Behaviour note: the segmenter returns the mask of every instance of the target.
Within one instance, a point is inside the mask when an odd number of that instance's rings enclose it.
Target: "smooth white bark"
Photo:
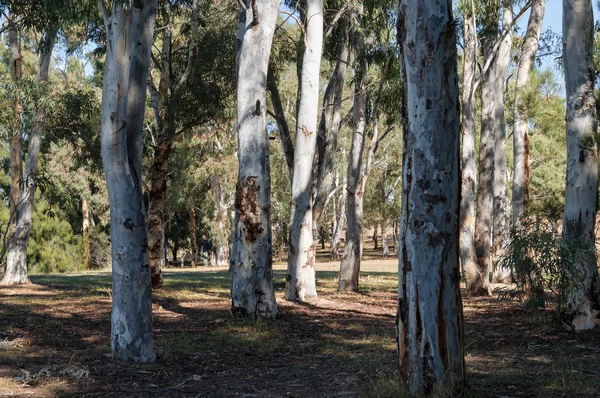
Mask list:
[[[510,269],[500,267],[496,264],[503,254],[505,246],[509,238],[509,204],[507,188],[508,180],[506,153],[506,141],[507,135],[505,126],[504,107],[504,91],[512,42],[513,24],[513,10],[508,4],[504,4],[502,12],[502,35],[503,39],[498,51],[497,60],[489,74],[493,74],[494,100],[493,106],[494,110],[494,158],[493,191],[494,195],[493,212],[493,257],[494,269],[492,278],[494,282],[508,283],[512,281]]]
[[[141,3],[135,2],[132,6],[115,4],[108,10],[104,9],[104,3],[99,1],[103,11],[107,40],[107,50],[102,93],[101,132],[102,156],[110,204],[112,255],[112,292],[111,345],[113,358],[126,361],[151,362],[155,359],[152,332],[151,288],[146,219],[141,176],[142,150],[142,138],[147,80],[157,4],[157,0]]]
[[[276,25],[279,4],[279,0],[256,0],[257,15],[253,15],[253,11],[249,0],[245,1],[247,10],[241,9],[236,39],[237,79],[237,127],[239,168],[235,202],[235,218],[233,228],[233,243],[230,261],[230,273],[232,304],[232,313],[242,316],[271,318],[277,316],[277,307],[272,282],[272,247],[269,152],[269,141],[266,126],[266,94],[267,74],[272,40]],[[253,23],[253,17],[258,18],[258,24]]]
[[[302,59],[301,86],[297,115],[296,136],[294,156],[294,168],[292,184],[292,194],[288,265],[285,294],[287,299],[302,301],[315,300],[317,296],[314,265],[316,252],[313,240],[313,164],[315,156],[317,137],[317,126],[319,95],[319,79],[321,58],[323,43],[323,0],[307,0],[306,4],[305,33],[305,51]]]
[[[525,37],[523,42],[522,51],[518,66],[515,93],[513,125],[514,172],[513,176],[512,199],[513,226],[517,227],[521,218],[526,214],[530,171],[529,156],[528,121],[527,111],[524,107],[523,92],[528,84],[531,70],[533,66],[538,47],[545,12],[546,0],[533,0]]]

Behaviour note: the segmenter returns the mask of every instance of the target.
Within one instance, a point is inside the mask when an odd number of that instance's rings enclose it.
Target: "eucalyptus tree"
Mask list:
[[[36,183],[38,172],[38,164],[44,119],[44,110],[38,106],[33,113],[34,124],[30,134],[24,177],[19,183],[19,191],[18,200],[15,204],[15,219],[16,223],[14,231],[9,238],[7,256],[6,273],[0,284],[15,284],[27,282],[27,249],[30,239]],[[38,82],[42,84],[48,80],[50,63],[56,35],[56,29],[53,25],[44,33],[39,45],[39,51]],[[13,152],[12,156],[21,163],[21,155]]]
[[[313,300],[317,298],[315,274],[315,248],[313,242],[313,169],[312,165],[315,157],[317,138],[317,124],[320,86],[319,82],[322,50],[323,44],[323,0],[306,0],[306,7],[303,13],[304,19],[304,51],[299,84],[300,88],[297,108],[294,162],[294,168],[292,180],[292,194],[288,265],[286,279],[286,289],[285,293],[288,300],[297,300],[302,301]]]
[[[240,5],[240,16],[236,38],[237,96],[237,114],[238,158],[239,163],[235,202],[235,218],[233,228],[233,242],[230,264],[232,311],[236,315],[268,318],[277,316],[277,308],[272,281],[272,236],[270,202],[270,181],[269,142],[266,124],[266,94],[267,74],[272,41],[277,19],[279,0],[241,0]]]
[[[477,25],[476,18],[477,12],[475,0],[466,0],[460,3],[464,15],[463,36],[463,62],[462,101],[461,105],[462,113],[461,134],[462,138],[461,155],[461,201],[459,222],[460,226],[460,254],[462,271],[465,280],[467,293],[475,295],[490,293],[484,286],[486,283],[478,265],[475,249],[475,237],[474,233],[475,219],[475,194],[477,175],[475,157],[475,97],[474,88],[477,63]]]
[[[80,21],[85,12],[90,10],[88,2],[83,2],[74,6],[65,1],[57,1],[50,4],[42,4],[16,1],[10,3],[7,24],[12,86],[13,108],[10,137],[11,186],[10,203],[9,235],[6,262],[6,272],[0,284],[12,284],[27,283],[27,248],[29,244],[33,214],[33,207],[38,176],[38,163],[41,143],[45,127],[45,108],[48,102],[47,87],[50,65],[54,44],[60,29],[69,23]],[[40,39],[36,42],[39,59],[37,71],[37,79],[35,83],[28,82],[23,87],[23,60],[21,44],[26,32],[35,32]],[[24,137],[29,138],[24,174],[23,172],[23,153],[22,148]],[[25,114],[31,111],[31,117]]]
[[[9,220],[9,241],[15,236],[17,227],[17,218],[18,206],[21,199],[22,163],[22,138],[23,106],[20,92],[22,73],[22,64],[21,39],[19,29],[16,23],[17,16],[11,10],[7,18],[8,28],[7,30],[8,44],[10,51],[10,69],[13,87],[13,110],[11,130],[9,136],[9,149],[11,169],[10,217]],[[3,278],[0,280],[0,284],[7,285],[28,283],[27,268],[13,261],[10,267],[7,265]]]
[[[460,140],[460,124],[456,45],[452,1],[427,0],[423,1],[400,0],[398,12],[398,42],[400,46],[400,62],[403,78],[403,112],[404,116],[402,210],[399,249],[397,344],[399,374],[411,394],[431,394],[436,387],[442,385],[458,390],[465,386],[465,370],[463,346],[462,306],[459,286],[458,217],[460,202],[459,180]]]
[[[496,62],[490,72],[493,77],[493,108],[494,142],[493,156],[494,158],[493,189],[493,248],[492,252],[494,264],[503,254],[503,249],[509,238],[509,203],[507,190],[508,178],[506,144],[507,133],[506,135],[504,110],[505,94],[505,84],[513,39],[513,11],[511,2],[505,1],[502,8],[502,25],[501,42],[498,50]],[[512,282],[510,270],[495,265],[493,273],[493,281],[507,283]]]
[[[529,195],[530,165],[530,151],[528,125],[528,116],[524,107],[524,92],[530,80],[530,74],[538,48],[546,4],[546,0],[533,0],[525,37],[523,41],[522,50],[518,65],[515,92],[513,115],[513,130],[514,170],[512,192],[513,227],[518,227],[520,220],[526,213]]]
[[[233,50],[227,51],[223,46],[230,42],[227,38],[232,34],[232,25],[234,14],[231,10],[230,3],[221,4],[213,1],[203,2],[199,0],[192,0],[188,7],[177,2],[166,0],[161,2],[158,16],[159,34],[162,35],[160,53],[152,56],[155,73],[151,73],[148,80],[148,90],[151,96],[154,119],[154,127],[152,131],[152,145],[154,152],[150,173],[151,177],[148,222],[148,240],[153,289],[160,288],[163,282],[161,270],[165,262],[165,225],[169,168],[169,162],[175,141],[196,127],[207,123],[224,112],[227,108],[226,104],[234,90],[233,83],[234,69]],[[186,44],[177,48],[175,38],[186,34],[190,37]],[[158,80],[156,86],[154,74]],[[185,21],[182,26],[181,19]]]
[[[123,3],[118,1],[108,4],[99,0],[106,34],[106,55],[103,80],[101,122],[101,137],[102,157],[110,205],[112,256],[112,294],[111,345],[113,358],[128,361],[151,362],[155,359],[152,330],[151,285],[147,235],[146,214],[143,197],[142,172],[142,139],[145,105],[150,59],[157,5],[157,0],[142,2]]]
[[[563,238],[580,240],[593,248],[595,243],[595,229],[598,200],[598,167],[596,135],[597,131],[596,108],[594,94],[594,67],[593,63],[594,29],[592,2],[588,0],[577,1],[563,0],[563,63],[564,69],[567,107],[566,112],[567,166],[564,215],[563,220]],[[562,312],[562,321],[577,331],[594,328],[594,312],[600,309],[600,280],[598,276],[597,263],[595,250],[590,250],[575,264],[580,276],[580,282],[567,298],[567,305]]]
[[[357,292],[358,288],[362,251],[363,217],[363,204],[366,184],[374,163],[375,156],[381,143],[395,128],[394,124],[389,124],[383,132],[379,132],[379,120],[383,97],[390,75],[390,65],[394,57],[393,53],[388,45],[391,41],[389,26],[390,21],[387,12],[389,5],[386,1],[355,5],[353,24],[353,46],[355,61],[355,85],[352,111],[353,125],[352,140],[348,158],[347,181],[347,222],[344,252],[340,265],[340,273],[338,285],[338,291],[352,290]],[[381,69],[380,81],[376,85],[375,95],[370,94],[373,101],[369,101],[369,89],[370,83],[368,77],[369,59],[379,62]],[[367,149],[366,143],[369,124],[372,135]],[[369,30],[374,37],[366,37]]]

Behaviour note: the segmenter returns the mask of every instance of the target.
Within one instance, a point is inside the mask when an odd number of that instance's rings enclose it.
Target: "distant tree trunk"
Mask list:
[[[357,67],[355,71],[355,90],[353,108],[353,130],[352,139],[348,162],[347,179],[347,215],[346,220],[347,224],[344,251],[340,266],[340,273],[338,285],[338,291],[358,291],[360,265],[362,249],[361,245],[362,241],[363,226],[362,221],[363,198],[362,169],[363,157],[365,146],[366,120],[367,90],[367,65],[364,34],[362,30],[362,4],[359,4],[355,16],[358,27],[355,39],[355,56],[357,60]]]
[[[152,332],[151,283],[148,249],[146,214],[143,198],[142,171],[142,139],[147,82],[157,3],[156,0],[122,5],[116,1],[108,11],[103,1],[98,1],[103,14],[107,40],[102,97],[101,128],[101,139],[102,155],[111,212],[112,270],[112,314],[111,345],[113,358],[125,361],[150,362],[155,360]]]
[[[489,290],[489,279],[493,270],[492,251],[493,215],[494,189],[494,146],[496,99],[497,92],[495,82],[496,75],[494,71],[495,67],[491,66],[488,72],[481,76],[482,95],[481,126],[478,173],[478,189],[476,201],[475,238],[475,247],[479,269],[482,276],[482,283],[480,289],[472,289],[471,293],[482,293]],[[482,42],[482,51],[484,59],[494,58],[493,64],[497,63],[498,57],[493,57],[493,48],[498,36],[497,28],[498,18],[498,2],[490,2],[488,15],[484,23],[484,38]]]
[[[178,259],[177,256],[178,256],[179,246],[179,240],[177,236],[174,236],[173,238],[172,257],[173,260],[172,261],[176,263]]]
[[[86,198],[82,195],[81,200],[82,212],[83,216],[82,225],[82,229],[84,252],[84,265],[85,269],[91,269],[91,261],[90,238],[90,218],[88,202]]]
[[[227,228],[227,205],[225,197],[225,193],[219,182],[219,178],[213,175],[211,178],[211,189],[215,195],[215,202],[216,206],[215,211],[215,219],[217,230],[223,233]],[[226,239],[225,241],[222,237],[214,242],[215,248],[215,265],[219,267],[228,265],[228,253]]]
[[[196,233],[196,216],[195,207],[192,205],[190,209],[190,233],[191,255],[191,267],[194,268],[197,266],[198,255]]]
[[[22,135],[23,107],[21,103],[19,94],[22,72],[22,60],[20,40],[20,33],[16,25],[13,21],[17,17],[11,12],[8,17],[8,42],[10,57],[10,68],[14,89],[14,95],[13,110],[14,112],[12,130],[9,136],[9,152],[11,168],[11,183],[10,206],[8,253],[10,254],[11,241],[13,248],[16,232],[17,234],[18,207],[20,203],[22,194],[21,185],[23,171],[22,168]],[[7,255],[7,262],[4,275],[0,281],[0,285],[9,285],[29,283],[26,264],[24,268],[22,262],[18,262],[12,259],[10,263]]]
[[[374,226],[374,230],[372,238],[373,242],[374,250],[377,250],[378,248],[378,226],[376,223]]]
[[[462,270],[465,281],[467,294],[472,295],[489,294],[489,289],[485,289],[484,277],[478,265],[475,250],[474,230],[475,220],[475,198],[476,176],[475,147],[475,103],[474,82],[477,63],[477,46],[475,10],[473,1],[469,11],[465,16],[463,31],[464,37],[464,57],[462,96],[462,123],[461,127],[462,143],[461,161],[462,173],[460,218],[459,222],[460,228],[460,255]]]
[[[397,344],[399,374],[411,394],[431,394],[436,386],[445,385],[458,392],[466,385],[463,345],[462,310],[459,281],[459,232],[458,223],[460,194],[459,190],[460,130],[456,43],[451,1],[425,1],[399,0],[398,35],[403,83],[403,136],[403,181],[401,231],[399,253]]]
[[[575,1],[563,0],[563,62],[565,79],[567,107],[566,115],[567,163],[567,174],[565,196],[565,208],[563,222],[563,237],[567,239],[578,239],[588,244],[593,249],[595,242],[595,229],[598,189],[598,171],[597,144],[594,137],[597,131],[596,108],[594,94],[595,71],[593,62],[594,26],[592,2],[588,0]],[[575,292],[569,295],[567,304],[561,315],[564,322],[575,330],[585,330],[594,328],[594,310],[600,309],[600,281],[598,274],[595,249],[589,250],[575,265],[582,274],[581,282]]]
[[[495,67],[489,72],[494,74],[494,86],[495,90],[494,101],[494,193],[493,230],[493,262],[494,266],[493,281],[501,283],[512,283],[511,270],[496,265],[504,253],[504,247],[510,238],[509,223],[510,214],[508,194],[507,190],[508,180],[506,153],[506,133],[504,113],[504,89],[510,55],[510,51],[512,47],[513,21],[513,14],[512,7],[507,4],[503,5],[502,32],[504,38],[499,48]]]
[[[294,169],[292,187],[292,196],[288,264],[285,295],[288,300],[308,301],[317,299],[315,275],[315,247],[313,239],[313,220],[312,203],[313,165],[316,149],[320,67],[323,42],[323,0],[307,0],[306,4],[305,33],[305,48],[302,65],[299,102],[297,114],[296,136],[294,158]]]
[[[345,212],[345,200],[347,196],[343,191],[339,196],[335,198],[334,203],[334,209],[333,213],[334,223],[333,227],[331,243],[330,247],[331,259],[339,260],[339,247],[341,240],[341,235],[344,228]],[[339,177],[339,172],[336,171],[336,189],[338,189],[340,184]]]
[[[324,94],[323,107],[317,136],[318,164],[316,191],[313,209],[313,219],[320,222],[323,211],[327,205],[327,201],[334,188],[335,172],[335,155],[337,150],[338,134],[342,127],[341,111],[347,66],[349,54],[348,43],[348,27],[346,21],[341,21],[342,27],[342,35],[337,44],[336,64]]]
[[[233,231],[233,244],[230,262],[230,268],[232,311],[235,315],[270,318],[276,316],[277,308],[272,281],[272,242],[270,188],[269,143],[266,126],[266,83],[271,44],[277,20],[279,0],[256,0],[255,14],[249,0],[243,0],[247,10],[241,9],[236,39],[237,81],[237,117],[239,170],[235,201],[235,217]],[[253,16],[259,23],[252,21]]]
[[[386,223],[385,221],[381,223],[382,237],[382,239],[383,257],[386,258],[390,256],[389,245],[388,243]]]
[[[172,151],[172,142],[158,143],[154,151],[154,156],[151,168],[151,183],[148,222],[148,242],[152,285],[153,289],[160,289],[163,285],[162,268],[165,266],[164,261],[164,242],[165,236],[164,221],[166,205],[167,189],[167,179],[169,160],[170,155]],[[159,141],[164,138],[164,134],[159,134]]]
[[[523,96],[523,92],[529,83],[530,72],[533,66],[539,43],[545,10],[546,0],[533,0],[531,10],[518,67],[515,93],[513,127],[514,169],[512,199],[513,221],[513,226],[517,227],[521,218],[526,214],[529,192],[529,178],[530,174],[529,159],[528,122]]]

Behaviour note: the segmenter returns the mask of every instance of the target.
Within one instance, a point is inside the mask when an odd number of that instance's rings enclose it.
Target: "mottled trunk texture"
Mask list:
[[[467,294],[472,295],[478,295],[489,294],[489,289],[484,288],[484,277],[478,265],[475,250],[475,201],[476,175],[475,148],[475,97],[474,88],[477,63],[477,48],[476,23],[474,5],[472,2],[471,7],[465,15],[463,32],[464,36],[464,57],[462,95],[462,118],[461,133],[462,137],[461,164],[462,173],[461,182],[461,202],[459,223],[460,227],[460,257],[463,277],[465,281]]]
[[[163,283],[162,269],[165,265],[165,255],[164,251],[165,233],[164,223],[166,207],[167,189],[167,179],[170,155],[172,151],[172,141],[157,144],[155,149],[153,161],[151,167],[151,184],[148,217],[148,241],[151,272],[152,287],[155,289],[162,287]],[[160,134],[158,139],[164,139],[164,134]]]
[[[493,271],[492,244],[493,220],[494,178],[494,152],[495,110],[496,94],[494,66],[491,66],[489,71],[480,77],[482,92],[481,128],[478,171],[478,188],[476,200],[475,237],[475,247],[479,271],[482,276],[481,287],[471,293],[482,293],[488,291],[490,278]],[[498,20],[498,6],[497,2],[491,2],[489,7],[493,9],[488,11],[488,15],[485,21],[484,38],[482,42],[482,51],[484,59],[494,58],[492,65],[497,61],[497,57],[492,56],[494,44],[498,38],[497,26]]]
[[[355,39],[354,50],[357,61],[357,67],[355,71],[355,88],[353,108],[353,127],[352,140],[348,159],[347,182],[347,215],[346,220],[347,224],[344,251],[340,266],[340,272],[338,286],[338,291],[358,290],[359,281],[360,263],[362,251],[363,215],[363,186],[362,178],[363,156],[365,148],[367,89],[367,65],[364,34],[362,30],[362,5],[359,5],[355,15],[355,19],[358,26]]]
[[[111,345],[113,358],[125,361],[150,362],[155,360],[152,332],[151,283],[148,250],[146,215],[143,198],[142,171],[142,139],[147,82],[157,3],[155,0],[121,5],[117,3],[107,10],[103,1],[99,2],[103,13],[107,39],[107,50],[103,82],[101,124],[101,142],[103,163],[110,205],[112,253],[112,294]]]
[[[563,62],[565,79],[567,108],[566,115],[567,171],[563,225],[563,237],[569,239],[578,239],[594,247],[598,188],[598,163],[595,136],[597,130],[596,109],[594,95],[594,67],[593,63],[594,33],[593,9],[591,0],[563,0]],[[580,287],[567,297],[568,302],[561,315],[564,322],[575,330],[592,329],[598,321],[596,315],[600,309],[599,296],[600,285],[595,251],[590,250],[575,265],[582,274]],[[585,142],[594,142],[594,147],[588,149],[581,145]]]
[[[299,103],[297,113],[296,135],[294,157],[294,169],[292,187],[291,219],[290,224],[288,265],[286,280],[285,297],[289,300],[308,301],[315,300],[317,296],[314,265],[316,252],[313,236],[313,165],[316,151],[318,107],[319,99],[319,81],[321,57],[323,44],[323,0],[307,0],[306,7],[305,47],[302,64]]]
[[[504,268],[497,265],[504,253],[506,244],[510,238],[509,223],[510,213],[507,187],[508,183],[508,178],[506,154],[506,141],[507,135],[505,125],[504,108],[504,89],[512,42],[513,24],[513,15],[512,8],[505,4],[503,10],[502,24],[503,28],[502,34],[504,38],[499,48],[496,62],[490,73],[494,75],[494,105],[494,176],[493,247],[492,251],[494,268],[493,273],[493,282],[508,283],[512,282],[511,272],[509,268]]]
[[[341,112],[346,73],[349,54],[348,41],[348,29],[346,21],[342,21],[343,33],[337,44],[336,65],[328,83],[323,100],[323,107],[317,137],[318,158],[316,191],[313,209],[313,219],[320,222],[323,211],[326,207],[335,183],[335,156],[337,149],[338,135],[341,128]]]
[[[230,262],[230,270],[232,311],[235,315],[268,318],[277,316],[277,308],[272,281],[272,243],[269,154],[269,141],[266,126],[266,84],[270,51],[278,13],[279,0],[256,0],[259,24],[252,23],[253,12],[249,0],[244,0],[247,10],[241,9],[236,39],[237,83],[237,127],[239,167],[235,201],[235,217],[233,229],[233,244]]]
[[[400,376],[411,394],[429,394],[438,386],[445,386],[459,392],[465,385],[462,306],[459,282],[459,229],[458,224],[460,200],[460,123],[455,26],[452,13],[452,1],[425,1],[399,0],[398,35],[403,83],[404,116],[402,213],[400,230],[397,335],[398,363]]]
[[[528,202],[530,169],[529,160],[528,119],[523,97],[523,93],[529,83],[530,72],[533,67],[538,48],[545,10],[546,0],[533,0],[525,37],[523,43],[522,52],[518,66],[515,91],[513,127],[514,169],[512,192],[512,204],[513,226],[518,228],[521,218],[526,214]]]

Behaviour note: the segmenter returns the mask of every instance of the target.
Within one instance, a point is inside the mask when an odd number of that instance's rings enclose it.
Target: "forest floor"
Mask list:
[[[229,311],[228,272],[223,268],[171,269],[165,270],[165,288],[153,294],[154,328],[157,363],[144,365],[111,361],[109,344],[111,295],[109,272],[95,272],[67,275],[34,275],[30,286],[0,288],[0,396],[25,397],[314,397],[356,396],[373,397],[399,396],[399,388],[395,383],[395,364],[396,260],[369,259],[363,262],[359,294],[340,294],[336,292],[338,262],[317,263],[319,301],[312,305],[290,303],[283,299],[285,266],[275,265],[274,276],[280,315],[275,321],[259,322],[231,318]],[[570,334],[559,326],[551,310],[525,310],[516,302],[499,301],[496,297],[464,298],[466,364],[470,386],[467,397],[600,397],[600,330]]]

